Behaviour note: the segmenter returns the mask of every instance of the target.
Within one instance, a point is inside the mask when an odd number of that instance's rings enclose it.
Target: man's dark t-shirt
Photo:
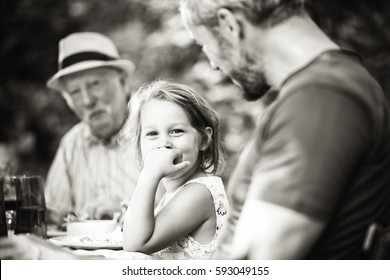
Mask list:
[[[344,51],[329,51],[320,56],[287,80],[279,93],[280,97],[266,109],[259,121],[257,129],[240,158],[237,167],[230,180],[228,190],[232,192],[232,208],[237,211],[229,218],[233,225],[248,191],[248,196],[297,211],[325,223],[324,230],[309,254],[307,259],[362,259],[366,257],[361,250],[366,230],[371,222],[380,222],[385,219],[390,203],[390,109],[381,88],[363,66],[357,56]]]

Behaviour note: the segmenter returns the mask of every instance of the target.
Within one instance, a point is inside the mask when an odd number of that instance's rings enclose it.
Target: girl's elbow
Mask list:
[[[136,252],[140,252],[140,250],[142,246],[140,246],[140,244],[134,242],[128,241],[124,241],[123,244],[123,248],[125,251]]]
[[[153,250],[152,252],[150,247],[149,240],[134,232],[129,233],[128,231],[124,230],[123,233],[123,248],[125,251],[136,252],[147,254],[153,253]]]
[[[124,243],[123,246],[123,250],[125,251],[134,252],[135,251],[133,246],[129,245]]]
[[[145,244],[144,244],[137,242],[128,241],[124,241],[123,245],[123,249],[126,251],[133,252],[138,252],[147,254],[148,253],[146,247],[145,249]]]
[[[138,238],[134,238],[134,232],[132,235],[124,226],[123,233],[123,249],[126,251],[135,252],[139,251],[140,247],[143,245],[140,239]]]

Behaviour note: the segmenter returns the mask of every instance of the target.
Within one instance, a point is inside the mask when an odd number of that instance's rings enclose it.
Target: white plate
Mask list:
[[[123,235],[115,233],[107,234],[86,235],[72,236],[60,236],[54,237],[49,239],[49,241],[58,246],[65,246],[78,249],[122,249],[123,245],[122,236]]]
[[[47,229],[47,237],[49,238],[53,237],[62,236],[66,235],[67,233],[66,231],[52,230]]]

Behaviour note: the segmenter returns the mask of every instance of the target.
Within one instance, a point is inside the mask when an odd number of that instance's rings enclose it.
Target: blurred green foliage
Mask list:
[[[131,82],[131,87],[133,91],[143,84],[156,78],[169,79],[189,84],[204,95],[218,111],[222,121],[223,135],[229,161],[229,165],[224,178],[228,178],[235,164],[237,155],[243,148],[254,126],[254,119],[263,109],[259,102],[251,103],[241,100],[238,89],[219,73],[211,70],[205,57],[197,46],[193,44],[182,24],[178,11],[178,0],[0,0],[0,142],[15,148],[19,164],[17,174],[39,174],[45,176],[61,137],[77,120],[60,95],[45,88],[45,81],[56,72],[58,41],[69,33],[83,31],[95,31],[105,33],[115,41],[123,57],[131,59],[137,66],[137,70]],[[390,80],[388,76],[390,64],[390,6],[389,1],[337,0],[319,1],[309,0],[306,5],[314,19],[332,39],[345,48],[355,50],[363,56],[368,67],[381,84],[385,91],[389,96]]]

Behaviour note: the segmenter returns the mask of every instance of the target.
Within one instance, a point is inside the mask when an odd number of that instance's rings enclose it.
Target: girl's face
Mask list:
[[[188,160],[191,164],[183,170],[179,172],[181,174],[175,174],[175,177],[182,175],[193,169],[197,169],[199,165],[198,158],[201,145],[201,137],[199,132],[192,126],[188,117],[184,110],[178,105],[172,102],[154,99],[148,102],[143,105],[140,117],[141,128],[140,133],[140,145],[142,158],[144,159],[150,151],[159,147],[168,147],[179,150],[182,154],[181,162]]]

